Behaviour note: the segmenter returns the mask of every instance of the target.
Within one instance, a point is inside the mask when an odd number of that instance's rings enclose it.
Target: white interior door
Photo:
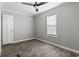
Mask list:
[[[14,42],[13,41],[13,16],[11,15],[7,15],[3,14],[3,37],[2,44],[6,44]]]

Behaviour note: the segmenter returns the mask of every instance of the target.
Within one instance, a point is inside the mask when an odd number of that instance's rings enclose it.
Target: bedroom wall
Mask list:
[[[34,36],[34,27],[33,23],[34,25],[33,17],[31,16],[18,13],[17,13],[10,11],[4,10],[3,9],[2,14],[13,15],[13,29],[14,27],[13,36],[13,40],[16,41],[25,39],[30,38]]]
[[[79,43],[79,3],[77,2],[72,3],[66,4],[57,8],[54,8],[50,10],[43,13],[39,14],[35,16],[35,27],[36,31],[35,29],[35,34],[37,38],[42,38],[40,39],[45,40],[49,42],[54,43],[67,47],[77,50],[79,50],[79,45],[78,47]],[[57,13],[57,37],[49,36],[47,34],[47,25],[46,27],[47,24],[46,19],[47,21],[47,16],[49,16],[54,14]]]
[[[3,3],[0,3],[0,57],[1,55],[1,8],[3,7]]]
[[[1,55],[1,9],[0,11],[0,57]]]

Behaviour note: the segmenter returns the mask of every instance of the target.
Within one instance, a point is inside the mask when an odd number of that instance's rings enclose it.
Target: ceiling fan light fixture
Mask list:
[[[37,13],[38,11],[38,6],[34,6],[34,7],[36,11]]]
[[[36,9],[36,12],[38,12],[38,9]]]

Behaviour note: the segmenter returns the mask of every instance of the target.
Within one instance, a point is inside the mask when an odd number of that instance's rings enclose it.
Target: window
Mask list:
[[[47,34],[51,34],[56,36],[56,15],[52,15],[54,16],[48,16],[47,19]]]

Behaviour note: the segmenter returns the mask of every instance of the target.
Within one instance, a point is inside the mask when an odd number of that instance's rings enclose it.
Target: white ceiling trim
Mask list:
[[[7,9],[1,9],[2,12],[3,10],[6,11],[12,12],[18,14],[29,16],[33,16],[33,15],[23,12],[16,11]]]

